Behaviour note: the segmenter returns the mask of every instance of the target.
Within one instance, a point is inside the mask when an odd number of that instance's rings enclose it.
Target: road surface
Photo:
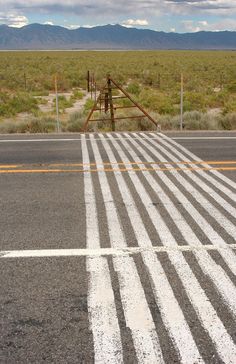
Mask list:
[[[51,135],[0,136],[0,308],[0,363],[173,363],[236,363],[236,171],[236,133],[200,133],[126,133]]]

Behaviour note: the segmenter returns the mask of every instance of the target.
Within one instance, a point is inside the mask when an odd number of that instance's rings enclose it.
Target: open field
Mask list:
[[[72,114],[67,112],[77,101],[86,97],[86,75],[87,69],[95,75],[98,85],[102,86],[108,72],[117,81],[161,123],[164,129],[178,128],[179,123],[180,85],[180,74],[184,74],[184,105],[186,129],[236,129],[236,123],[236,60],[236,52],[226,51],[166,51],[90,52],[43,52],[0,52],[0,121],[0,132],[14,131],[14,125],[11,130],[12,123],[21,123],[21,131],[26,132],[42,131],[46,130],[53,131],[55,123],[55,102],[52,95],[54,91],[54,76],[58,74],[58,87],[61,94],[59,102],[62,123],[65,131],[79,131],[92,102],[88,100],[78,107],[79,115],[73,118]],[[129,123],[129,127],[124,125],[119,128],[138,129],[138,125]],[[25,117],[27,125],[23,124],[21,118],[22,113],[26,113]],[[31,122],[36,123],[36,127],[27,127]],[[188,115],[196,110],[198,113]],[[20,127],[15,127],[18,132]],[[72,94],[67,98],[68,93]],[[41,124],[46,125],[45,129]]]

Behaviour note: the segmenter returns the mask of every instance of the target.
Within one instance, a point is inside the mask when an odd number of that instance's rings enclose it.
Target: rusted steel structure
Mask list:
[[[157,122],[134,100],[131,97],[121,86],[108,75],[107,77],[107,81],[105,85],[100,91],[99,96],[95,100],[93,107],[90,112],[84,125],[84,131],[87,131],[88,126],[89,122],[95,122],[102,121],[106,120],[111,122],[111,127],[112,131],[115,131],[115,124],[116,120],[131,119],[135,119],[146,118],[148,119],[157,126]],[[116,110],[125,109],[131,109],[131,108],[140,110],[141,114],[123,117],[116,116],[115,114]],[[132,105],[122,106],[116,105],[115,101],[119,99],[128,99]],[[105,111],[105,115],[109,113],[109,118],[92,118],[93,114],[99,110],[100,114]],[[119,95],[114,97],[113,93],[113,89],[119,90]]]

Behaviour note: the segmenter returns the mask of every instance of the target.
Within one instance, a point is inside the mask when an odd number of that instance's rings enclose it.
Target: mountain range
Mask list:
[[[138,49],[142,50],[161,49],[195,49],[204,50],[202,49],[216,50],[223,49],[232,50],[236,49],[236,32],[232,31],[226,31],[212,32],[204,31],[193,33],[168,33],[144,29],[128,28],[118,25],[111,25],[99,26],[91,28],[81,28],[70,30],[66,28],[59,26],[35,24],[31,24],[20,28],[15,28],[4,25],[0,25],[0,50],[29,50],[80,49],[85,50],[94,49],[133,50]]]

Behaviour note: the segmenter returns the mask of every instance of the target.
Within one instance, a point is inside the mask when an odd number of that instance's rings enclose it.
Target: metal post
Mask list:
[[[92,77],[90,77],[90,87],[91,95],[91,99],[93,99],[93,84]]]
[[[24,71],[24,86],[26,92],[27,87],[27,83],[26,74]]]
[[[180,129],[182,132],[183,128],[183,92],[184,94],[183,87],[183,75],[181,72],[181,94],[180,109]]]
[[[161,86],[161,75],[162,74],[158,73],[158,87],[160,90]]]
[[[112,90],[111,79],[109,75],[107,79],[108,88],[108,92],[110,108],[111,123],[112,127],[112,131],[115,131],[115,125],[114,112],[112,96]]]
[[[88,71],[87,74],[87,91],[89,94],[90,90],[90,71]]]
[[[57,76],[55,76],[55,86],[56,102],[56,111],[57,127],[57,131],[59,134],[60,130],[59,117],[59,109],[58,94],[57,80]]]

